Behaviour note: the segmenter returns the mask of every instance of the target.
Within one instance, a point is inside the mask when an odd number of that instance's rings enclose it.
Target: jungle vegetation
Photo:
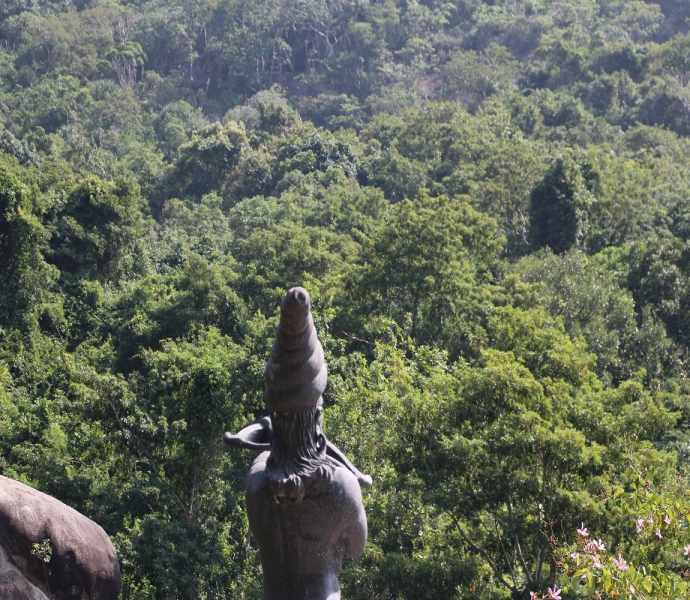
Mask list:
[[[0,472],[53,495],[103,525],[122,558],[123,599],[260,599],[261,575],[257,552],[248,535],[242,488],[252,454],[225,450],[221,437],[263,416],[263,370],[277,322],[279,301],[287,288],[303,284],[310,292],[331,375],[325,397],[325,432],[376,484],[365,496],[370,538],[363,558],[345,563],[341,583],[347,600],[529,599],[530,592],[572,599],[632,593],[603,576],[601,591],[579,586],[562,553],[585,527],[631,565],[651,574],[636,597],[672,598],[688,575],[690,440],[690,4],[686,0],[60,0],[9,0],[0,5]],[[635,527],[639,517],[652,520],[659,536]]]

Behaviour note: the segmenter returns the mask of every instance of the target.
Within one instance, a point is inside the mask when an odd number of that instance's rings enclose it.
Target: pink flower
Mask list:
[[[593,540],[585,545],[584,550],[589,553],[594,553],[597,551],[605,551],[605,546],[601,540]]]
[[[539,598],[539,594],[535,592],[531,591],[530,592],[530,600],[536,600]]]
[[[603,568],[603,566],[599,560],[599,557],[595,555],[593,558],[593,566],[596,568]]]
[[[644,521],[641,517],[637,519],[637,521],[636,528],[638,533],[644,529],[644,526],[645,522]]]
[[[547,597],[551,598],[554,600],[561,600],[561,598],[560,594],[562,590],[556,587],[556,589],[548,588],[548,590]]]
[[[577,560],[581,555],[577,552],[574,552],[570,555],[573,560]]]
[[[684,547],[684,554],[685,556],[689,556],[690,554],[690,544],[689,544],[685,546]]]
[[[652,524],[654,523],[654,521],[652,517],[650,515],[646,520],[647,523]]]
[[[582,523],[582,527],[578,529],[577,528],[577,533],[583,537],[588,537],[589,533],[587,529],[587,528],[584,527],[584,523]]]
[[[659,528],[658,530],[657,528],[656,533],[656,534],[659,539],[663,539],[663,537]]]
[[[618,559],[613,558],[613,561],[616,566],[619,570],[627,570],[630,568],[629,567],[627,563],[624,559],[623,560],[620,552],[618,554]]]
[[[666,524],[670,524],[671,522],[671,520],[667,513],[664,519],[664,521]]]

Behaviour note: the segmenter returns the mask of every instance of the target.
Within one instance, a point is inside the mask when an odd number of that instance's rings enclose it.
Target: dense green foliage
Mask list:
[[[263,370],[277,322],[277,304],[288,286],[307,286],[330,369],[325,415],[328,434],[376,484],[364,494],[371,536],[363,559],[346,562],[341,581],[348,600],[524,599],[562,587],[564,600],[616,589],[599,571],[586,586],[570,584],[575,569],[561,549],[583,541],[574,532],[584,522],[634,566],[626,581],[644,581],[646,566],[676,590],[687,573],[686,524],[672,530],[663,546],[635,532],[635,510],[648,511],[660,526],[664,506],[682,512],[663,489],[682,497],[690,467],[690,5],[687,1],[568,0],[307,0],[296,2],[269,0],[11,0],[0,8],[0,471],[54,495],[102,524],[119,548],[126,599],[261,598],[258,554],[248,536],[242,487],[252,454],[224,450],[220,438],[263,415]]]

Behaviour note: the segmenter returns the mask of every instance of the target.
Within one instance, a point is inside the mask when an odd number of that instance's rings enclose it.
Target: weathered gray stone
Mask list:
[[[119,565],[115,549],[107,535],[100,526],[58,500],[16,481],[0,476],[0,599],[5,600],[43,600],[48,597],[60,600],[116,600],[121,586]],[[32,552],[35,544],[45,543],[49,539],[50,559],[46,563]]]
[[[5,550],[0,545],[0,598],[4,600],[48,600],[47,596],[37,587],[35,586],[26,578],[21,569],[11,562]]]
[[[264,600],[340,600],[339,579],[343,555],[355,558],[363,553],[367,537],[367,526],[360,489],[371,485],[371,478],[360,473],[335,446],[328,441],[322,431],[322,394],[326,385],[327,372],[322,348],[313,323],[309,294],[298,286],[288,291],[281,304],[281,319],[265,373],[265,400],[270,416],[234,435],[225,433],[225,442],[231,446],[263,450],[250,469],[246,487],[246,500],[250,529],[260,551],[264,577]]]

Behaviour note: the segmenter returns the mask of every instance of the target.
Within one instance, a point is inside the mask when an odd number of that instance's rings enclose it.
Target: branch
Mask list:
[[[517,553],[524,572],[529,583],[533,585],[533,579],[531,573],[522,553],[521,547],[515,526],[514,515],[512,509],[512,504],[509,499],[507,503],[508,508],[511,527],[513,530]]]
[[[451,514],[450,516],[454,523],[459,533],[466,542],[474,551],[483,556],[487,563],[493,571],[499,582],[512,592],[516,592],[517,590],[515,586],[511,586],[502,576],[486,550],[471,541],[462,528],[458,520]]]
[[[376,344],[348,333],[342,330],[342,334],[346,336],[346,337],[355,341],[361,342],[373,347],[377,346],[376,345]]]
[[[110,407],[114,415],[120,429],[123,435],[123,438],[126,439],[127,435],[116,409],[113,403],[108,396],[107,393],[103,393],[103,389],[98,386],[102,396]],[[127,470],[134,481],[136,487],[141,488],[141,483],[135,469],[132,468],[128,460],[125,460]],[[147,505],[152,513],[155,513],[154,509],[148,503]]]
[[[541,578],[543,566],[546,555],[545,549],[542,545],[539,550],[538,555],[538,565],[536,573],[536,579],[538,582]]]
[[[143,448],[138,449],[148,458],[156,476],[168,485],[169,489],[171,487],[160,474],[157,467],[155,460],[152,455],[147,449]],[[187,514],[187,510],[181,500],[177,494],[174,490],[170,489],[171,492],[175,500],[185,515]]]
[[[521,547],[517,533],[514,533],[514,537],[519,560],[522,566],[529,583],[532,584],[533,580],[531,573],[522,553]]]
[[[193,515],[194,507],[195,496],[197,495],[197,481],[199,469],[199,464],[195,462],[192,475],[192,484],[189,496],[189,505],[188,510],[186,514],[188,519],[191,519]]]
[[[514,587],[516,584],[516,579],[512,563],[509,558],[502,538],[499,532],[498,525],[498,520],[495,515],[492,515],[494,520],[494,524],[495,534],[492,534],[498,541],[501,547],[502,554],[510,572],[511,577]],[[487,527],[484,525],[485,529]]]

